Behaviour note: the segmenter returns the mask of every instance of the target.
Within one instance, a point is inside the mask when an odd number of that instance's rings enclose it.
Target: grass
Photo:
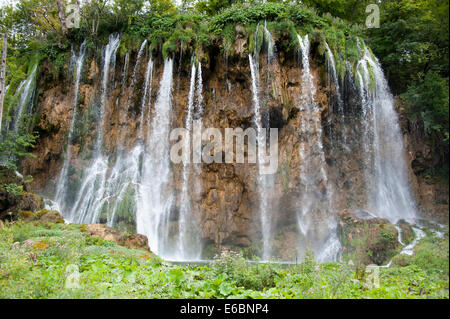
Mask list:
[[[445,239],[427,236],[421,241],[416,254],[403,261],[403,266],[380,269],[380,287],[371,289],[366,283],[367,274],[356,270],[352,263],[316,263],[310,254],[299,265],[287,267],[274,264],[250,264],[239,254],[225,250],[208,266],[175,266],[146,251],[123,248],[114,242],[89,237],[82,225],[17,221],[12,224],[6,223],[0,230],[0,298],[303,298],[448,298],[448,232]],[[71,273],[79,278],[79,289],[65,288],[66,280]]]

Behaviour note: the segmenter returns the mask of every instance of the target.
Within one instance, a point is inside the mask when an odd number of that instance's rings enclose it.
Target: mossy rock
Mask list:
[[[347,256],[352,256],[359,264],[371,264],[384,265],[394,256],[399,252],[401,245],[398,241],[398,232],[394,225],[387,220],[379,218],[369,218],[365,219],[359,218],[345,210],[338,214],[340,219],[338,225],[338,235],[343,246],[343,253]]]
[[[34,213],[31,211],[22,211],[19,213],[19,217],[25,219],[33,217]]]
[[[405,267],[411,264],[411,256],[404,254],[397,254],[399,255],[394,256],[392,260],[391,266],[394,266]]]

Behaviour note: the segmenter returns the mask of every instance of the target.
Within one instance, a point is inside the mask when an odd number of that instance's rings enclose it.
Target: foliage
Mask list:
[[[16,183],[13,183],[9,184],[4,184],[5,189],[7,193],[11,194],[16,197],[22,195],[22,194],[24,190],[22,185],[17,185]]]
[[[447,147],[447,155],[448,157],[449,134],[449,99],[448,80],[441,77],[436,71],[429,70],[426,75],[419,77],[415,83],[409,86],[406,92],[401,96],[408,108],[409,115],[412,121],[422,120],[425,133],[431,136],[434,141],[436,146],[441,146],[439,150],[444,151]]]
[[[407,105],[408,114],[414,125],[421,127],[424,134],[431,139],[433,151],[440,160],[436,167],[437,172],[448,166],[448,105],[449,17],[448,1],[442,0],[411,0],[389,1],[380,2],[380,12],[381,16],[379,29],[371,29],[367,31],[368,43],[386,71],[390,86],[394,93],[403,96],[403,100]]]
[[[13,225],[7,222],[0,229],[0,298],[17,298],[239,298],[448,298],[448,238],[439,240],[432,238],[424,239],[416,255],[412,257],[415,261],[404,267],[380,268],[380,288],[371,288],[366,285],[366,276],[363,272],[358,277],[354,266],[350,263],[330,263],[318,264],[310,254],[298,265],[285,266],[274,263],[261,264],[248,262],[239,254],[229,251],[222,251],[212,264],[175,266],[163,261],[156,256],[142,250],[127,249],[112,242],[87,236],[82,225],[16,221]],[[80,289],[64,288],[70,265],[77,265],[80,277]],[[438,256],[429,265],[425,262],[433,254]]]
[[[15,132],[13,131],[8,131],[5,137],[0,140],[0,162],[4,165],[13,170],[17,170],[17,164],[20,159],[31,156],[34,157],[34,155],[30,152],[30,148],[33,148],[35,143],[38,136],[35,134]]]

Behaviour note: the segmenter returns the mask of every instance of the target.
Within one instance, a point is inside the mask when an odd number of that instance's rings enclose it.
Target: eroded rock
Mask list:
[[[94,236],[99,237],[105,240],[113,241],[122,246],[129,248],[133,248],[144,249],[150,251],[150,249],[148,246],[148,240],[146,236],[139,234],[135,234],[121,231],[107,226],[102,224],[91,224],[86,226],[86,230],[90,236]]]

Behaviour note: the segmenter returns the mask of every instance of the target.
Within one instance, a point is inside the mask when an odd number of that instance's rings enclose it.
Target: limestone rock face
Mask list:
[[[121,231],[107,226],[103,224],[89,224],[91,225],[86,225],[86,229],[90,236],[94,236],[99,237],[105,240],[113,241],[120,245],[124,246],[128,248],[133,248],[144,249],[150,251],[150,249],[148,246],[148,241],[146,236],[138,234],[134,234]]]

